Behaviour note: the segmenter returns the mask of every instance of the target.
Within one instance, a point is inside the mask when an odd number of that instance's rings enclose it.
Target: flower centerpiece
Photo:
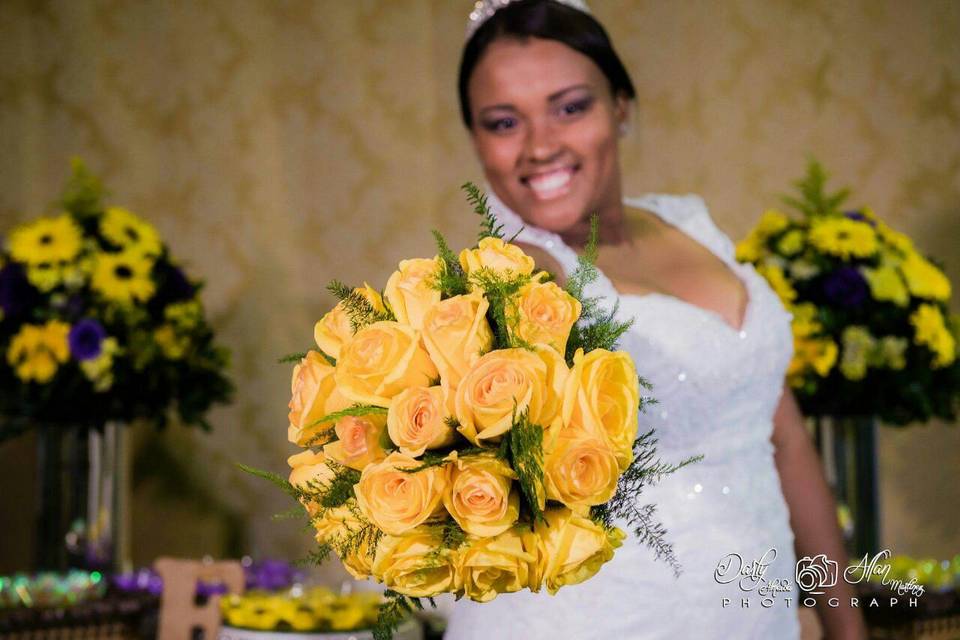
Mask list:
[[[875,433],[877,420],[893,426],[939,418],[952,423],[960,406],[960,361],[957,357],[960,319],[948,311],[951,283],[934,261],[920,252],[908,236],[887,225],[870,207],[844,208],[849,189],[826,193],[827,175],[820,164],[812,160],[805,178],[795,183],[801,195],[783,200],[802,215],[791,217],[778,210],[768,210],[737,247],[737,258],[753,264],[793,315],[794,353],[786,375],[804,413],[814,419],[814,433],[839,502],[839,513],[855,556],[878,551],[879,524]]]
[[[437,256],[401,261],[382,294],[368,285],[353,289],[335,281],[329,288],[341,301],[315,324],[315,348],[295,356],[287,438],[303,450],[290,458],[290,480],[262,472],[300,501],[316,533],[318,561],[335,553],[357,579],[371,577],[387,587],[388,600],[381,608],[376,633],[382,639],[422,599],[449,592],[481,602],[524,589],[552,592],[590,579],[614,554],[627,534],[614,523],[620,522],[680,571],[662,530],[636,501],[643,487],[697,458],[672,465],[657,461],[652,430],[638,436],[638,415],[652,399],[640,394],[647,386],[627,353],[616,351],[617,339],[630,327],[583,293],[596,274],[597,218],[579,267],[562,287],[515,244],[504,238],[481,193],[471,184],[463,185],[482,221],[478,244],[455,254],[437,231]]]
[[[87,491],[63,491],[64,478],[79,482],[77,471],[88,470],[90,482],[105,482],[112,477],[110,466],[119,464],[119,426],[141,419],[163,427],[174,413],[181,423],[210,428],[205,416],[212,405],[229,401],[233,387],[225,372],[228,362],[228,350],[216,344],[199,295],[203,283],[189,277],[175,261],[153,225],[123,207],[104,204],[102,184],[78,160],[56,212],[17,226],[6,235],[0,257],[0,441],[35,427],[39,431],[41,516],[37,535],[41,552],[37,560],[43,569],[65,566],[64,536],[87,508]],[[88,524],[99,518],[114,519],[120,506],[105,503],[102,513],[85,514]],[[98,550],[80,563],[94,569],[111,564]],[[111,483],[105,491],[89,490],[90,498],[109,500],[116,494]],[[95,527],[101,537],[109,527],[103,522]],[[69,463],[76,472],[62,473]],[[59,513],[63,503],[69,513]]]
[[[189,278],[173,259],[154,226],[123,207],[104,205],[102,185],[77,161],[73,175],[59,206],[62,211],[18,226],[8,233],[0,257],[0,348],[4,356],[0,369],[0,440],[40,423],[97,426],[113,420],[129,423],[140,418],[164,426],[172,409],[181,422],[209,429],[205,416],[211,405],[228,401],[233,387],[224,372],[228,363],[228,350],[216,344],[199,295],[203,283]]]
[[[803,214],[792,218],[777,210],[766,211],[754,229],[737,245],[737,258],[754,264],[793,315],[794,353],[787,375],[805,414],[815,416],[875,416],[892,426],[924,421],[937,417],[949,422],[955,420],[960,402],[960,362],[957,358],[960,317],[948,311],[951,283],[934,261],[917,250],[911,238],[889,226],[868,207],[843,209],[849,190],[825,193],[826,173],[815,161],[804,180],[797,182],[801,195],[784,200]]]

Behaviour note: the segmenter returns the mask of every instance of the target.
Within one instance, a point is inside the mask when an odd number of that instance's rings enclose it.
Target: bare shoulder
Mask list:
[[[542,269],[550,272],[555,277],[557,284],[564,286],[566,278],[561,264],[551,254],[539,246],[520,241],[515,241],[514,244],[521,248],[525,253],[533,258],[538,269]]]

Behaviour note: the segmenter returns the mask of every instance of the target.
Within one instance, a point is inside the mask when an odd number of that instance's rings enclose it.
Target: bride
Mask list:
[[[625,131],[635,88],[602,27],[579,0],[486,0],[475,7],[460,68],[459,89],[463,117],[488,181],[490,202],[508,237],[523,228],[515,241],[561,280],[572,272],[587,240],[590,213],[600,213],[599,278],[588,295],[603,296],[608,304],[619,298],[619,316],[635,320],[619,346],[631,354],[659,402],[641,416],[641,428],[656,427],[662,459],[675,462],[701,452],[705,460],[680,470],[646,491],[641,501],[654,503],[683,571],[679,577],[646,546],[629,538],[593,579],[553,595],[520,592],[483,604],[462,600],[453,607],[446,639],[559,638],[798,638],[797,608],[802,600],[795,581],[796,557],[823,554],[844,566],[846,562],[831,496],[795,401],[783,378],[792,350],[789,314],[753,267],[735,262],[732,242],[715,225],[699,196],[651,195],[622,199],[617,137]],[[858,610],[849,606],[852,591],[842,578],[819,594],[816,609],[828,638],[865,638],[866,633]]]

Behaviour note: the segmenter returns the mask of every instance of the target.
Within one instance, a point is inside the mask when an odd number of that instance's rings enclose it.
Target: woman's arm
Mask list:
[[[824,589],[825,593],[817,597],[816,609],[827,639],[851,639],[862,640],[867,638],[866,627],[859,609],[850,607],[850,598],[855,595],[853,588],[842,577],[848,562],[837,520],[836,504],[823,472],[819,457],[808,433],[794,395],[788,386],[784,385],[782,396],[774,416],[774,429],[772,439],[775,449],[775,461],[780,477],[783,492],[790,511],[790,522],[794,533],[797,558],[824,554],[840,566],[836,587]],[[832,597],[840,601],[837,607],[830,607],[826,601]]]

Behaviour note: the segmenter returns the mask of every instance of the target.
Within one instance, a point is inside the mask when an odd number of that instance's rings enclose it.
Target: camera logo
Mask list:
[[[823,589],[836,586],[838,577],[838,563],[827,558],[825,554],[819,554],[813,557],[805,556],[798,560],[796,567],[796,581],[799,587],[810,594],[820,594],[824,593]]]

